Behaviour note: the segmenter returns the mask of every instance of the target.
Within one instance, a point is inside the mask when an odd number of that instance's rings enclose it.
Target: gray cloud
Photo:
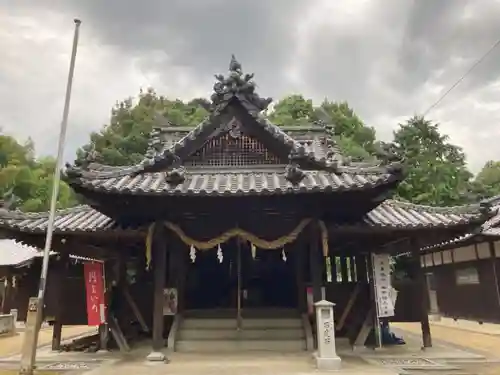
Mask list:
[[[62,104],[71,39],[71,18],[78,16],[84,21],[78,59],[67,155],[72,155],[77,146],[85,142],[90,131],[98,129],[106,120],[114,102],[136,93],[140,86],[152,85],[159,92],[183,98],[209,94],[214,74],[225,71],[231,53],[236,53],[245,70],[255,72],[261,94],[279,97],[293,91],[302,92],[318,101],[325,97],[336,100],[347,100],[367,123],[375,126],[380,136],[387,138],[400,120],[425,110],[493,44],[500,34],[500,2],[487,0],[351,0],[347,2],[334,2],[330,0],[255,0],[251,1],[205,0],[138,1],[126,0],[52,0],[8,0],[0,8],[0,46],[7,56],[0,61],[0,126],[19,137],[33,136],[41,153],[53,153]],[[455,142],[465,148],[472,168],[476,170],[488,159],[500,159],[494,136],[499,134],[500,108],[499,47],[455,90],[430,115]]]

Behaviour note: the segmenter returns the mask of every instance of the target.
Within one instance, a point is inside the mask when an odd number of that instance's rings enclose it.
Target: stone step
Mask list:
[[[258,328],[237,330],[233,328],[229,329],[224,328],[208,329],[187,329],[182,326],[178,333],[178,340],[207,340],[212,339],[219,340],[223,339],[234,340],[240,339],[241,340],[253,340],[257,339],[264,340],[288,340],[293,339],[300,340],[305,338],[305,331],[301,328],[286,328],[282,329],[270,328]]]
[[[279,319],[286,318],[291,318],[300,319],[300,314],[296,309],[276,308],[243,308],[241,312],[242,319],[257,318],[275,318]],[[237,315],[237,309],[202,309],[200,310],[188,310],[183,313],[185,318],[222,318],[235,319]]]
[[[250,318],[241,320],[241,328],[249,328],[247,329],[256,328],[280,328],[278,329],[287,328],[302,328],[302,322],[300,319],[286,318],[282,319],[266,318]],[[237,329],[237,319],[215,318],[210,318],[206,319],[200,318],[185,318],[182,324],[182,328],[189,329],[211,329],[218,328]]]
[[[305,340],[181,340],[177,341],[175,350],[178,352],[226,352],[249,351],[264,351],[287,352],[299,352],[305,350]]]

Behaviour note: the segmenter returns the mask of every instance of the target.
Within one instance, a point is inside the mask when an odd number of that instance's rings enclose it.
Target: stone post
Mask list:
[[[13,319],[16,326],[17,323],[18,315],[18,309],[11,309],[10,312],[11,315],[13,315]]]
[[[36,296],[29,299],[26,323],[25,321],[24,337],[21,350],[20,368],[19,373],[21,375],[33,375],[36,357],[36,348],[38,340],[38,336],[40,328],[37,324],[37,316],[40,312],[39,300]],[[40,319],[39,323],[41,323]]]
[[[316,365],[319,370],[339,370],[341,365],[341,361],[336,352],[335,333],[333,309],[335,304],[325,300],[320,301],[315,303],[316,312],[317,334],[317,344]]]

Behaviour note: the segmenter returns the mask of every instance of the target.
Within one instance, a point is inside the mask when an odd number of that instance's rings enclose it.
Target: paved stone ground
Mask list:
[[[14,355],[20,353],[24,337],[24,332],[20,332],[13,336],[8,336],[0,337],[0,358]],[[70,326],[68,327],[63,327],[62,332],[62,340],[67,339],[71,337],[78,336],[88,332],[96,333],[95,329],[85,326]],[[39,346],[42,346],[50,344],[52,340],[52,327],[48,328],[43,328],[39,334]]]
[[[477,331],[476,333],[470,329],[462,329],[458,327],[440,325],[440,324],[431,323],[431,334],[434,340],[448,343],[489,356],[489,357],[500,358],[500,335],[491,334]],[[392,323],[391,327],[398,329],[402,331],[416,335],[421,335],[420,323]]]
[[[460,329],[461,330],[500,336],[500,324],[488,323],[483,323],[481,324],[476,321],[472,321],[460,319],[456,320],[447,317],[443,317],[438,320],[430,323],[437,327],[441,326],[444,327]]]
[[[275,375],[288,374],[292,375],[323,374],[315,369],[314,362],[310,354],[302,352],[291,354],[286,354],[259,352],[254,352],[243,354],[197,354],[175,353],[169,357],[171,363],[148,363],[143,358],[130,358],[111,365],[101,367],[84,375],[114,375],[118,372],[137,375],[152,375],[168,373],[174,375],[192,375],[196,374],[213,375]],[[371,366],[360,358],[349,358],[342,361],[342,374],[387,375],[394,375],[398,373],[393,370],[379,366]]]
[[[461,349],[484,356],[484,360],[476,359],[465,360],[464,358],[455,358],[447,362],[457,367],[457,370],[448,371],[449,374],[484,375],[500,375],[500,336],[496,333],[500,331],[500,327],[496,325],[489,325],[490,331],[483,325],[472,322],[443,322],[431,322],[431,333],[434,346],[448,345],[455,348]],[[419,323],[394,323],[390,325],[398,334],[402,334],[407,339],[421,341],[421,329]],[[418,371],[418,375],[427,375],[429,372],[422,371]],[[417,374],[417,371],[406,371],[407,375]],[[447,375],[447,373],[440,372],[440,375]]]
[[[150,344],[144,343],[124,358],[114,354],[106,355],[100,358],[115,358],[115,360],[104,361],[93,369],[85,373],[85,375],[114,375],[118,373],[141,375],[159,375],[167,372],[174,375],[189,375],[202,373],[209,375],[271,375],[288,374],[295,375],[322,374],[315,369],[315,364],[311,354],[302,352],[289,354],[262,352],[223,354],[198,354],[176,353],[169,355],[170,363],[149,363],[145,359],[150,350]],[[439,371],[439,375],[464,375],[464,367],[446,361],[465,359],[469,361],[483,360],[484,356],[468,353],[460,349],[439,343],[431,350],[424,352],[420,350],[419,336],[408,334],[412,337],[406,337],[408,344],[404,346],[392,347],[374,351],[368,349],[354,352],[349,348],[340,348],[339,353],[342,358],[341,374],[374,375],[416,374],[425,375]],[[80,361],[86,356],[90,358],[91,354],[82,355]],[[483,371],[480,375],[494,375]],[[467,375],[474,374],[468,370]],[[63,353],[69,357],[70,353]]]
[[[118,373],[140,375],[152,375],[168,373],[174,375],[192,375],[202,373],[206,375],[271,375],[288,374],[295,375],[322,374],[315,369],[315,364],[310,353],[283,354],[266,352],[260,352],[225,354],[196,354],[174,353],[169,356],[170,363],[149,363],[145,359],[150,350],[150,344],[146,342],[141,345],[136,345],[132,353],[125,356],[115,353],[53,353],[46,347],[39,350],[37,360],[40,375],[49,375],[65,373],[73,375],[114,375]],[[500,336],[479,332],[472,332],[452,327],[434,325],[431,327],[434,341],[434,348],[424,351],[420,350],[421,340],[419,324],[394,324],[395,330],[403,334],[408,345],[386,348],[379,350],[365,350],[354,352],[348,348],[338,348],[342,359],[342,374],[393,375],[500,375]],[[0,375],[15,374],[14,366],[4,372],[0,370]],[[15,365],[19,356],[11,356],[8,360]],[[52,334],[48,331],[48,343]]]
[[[0,375],[13,375],[18,373],[20,353],[24,337],[24,332],[21,331],[14,336],[8,336],[0,337]],[[62,340],[68,340],[88,333],[93,335],[96,331],[96,330],[87,326],[73,326],[69,327],[63,327],[62,332]],[[39,334],[39,347],[38,351],[49,350],[46,347],[51,344],[52,338],[52,327],[46,327],[41,330]],[[36,371],[36,375],[50,375],[61,374],[64,370],[56,368],[45,368],[44,363],[40,363]],[[87,366],[83,371],[93,368],[88,366]]]

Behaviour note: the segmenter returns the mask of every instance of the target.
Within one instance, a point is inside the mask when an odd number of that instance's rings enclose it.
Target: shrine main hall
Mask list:
[[[432,345],[428,317],[428,292],[420,258],[420,249],[476,231],[494,212],[489,202],[457,207],[428,207],[400,201],[392,198],[405,176],[403,166],[388,152],[368,161],[354,161],[345,156],[336,142],[335,125],[322,120],[308,125],[292,123],[277,127],[264,114],[272,100],[258,96],[252,74],[243,74],[241,65],[233,57],[227,75],[217,75],[208,116],[196,128],[186,128],[167,122],[168,112],[149,134],[149,146],[142,163],[126,166],[101,165],[98,150],[89,150],[86,162],[66,167],[68,183],[86,204],[56,212],[52,250],[58,255],[51,258],[46,300],[46,316],[53,317],[55,330],[66,324],[87,324],[82,261],[103,261],[105,273],[108,324],[102,326],[100,345],[105,347],[113,342],[124,351],[139,337],[152,338],[151,359],[162,359],[164,349],[175,351],[270,350],[283,351],[315,350],[319,335],[334,337],[333,345],[370,346],[370,331],[381,319],[421,322],[424,347]],[[399,294],[394,306],[387,304],[385,308],[390,316],[381,316],[381,304],[387,302],[377,296],[373,273],[373,255],[393,256],[410,253],[406,284],[393,283]],[[0,214],[0,235],[43,249],[48,222],[48,213],[26,213],[1,209]],[[4,310],[19,309],[19,320],[26,316],[27,297],[37,294],[38,267],[12,270],[10,276],[17,276],[17,297],[5,300]],[[336,305],[324,308],[332,313],[332,326],[319,333],[314,305],[325,300]]]

